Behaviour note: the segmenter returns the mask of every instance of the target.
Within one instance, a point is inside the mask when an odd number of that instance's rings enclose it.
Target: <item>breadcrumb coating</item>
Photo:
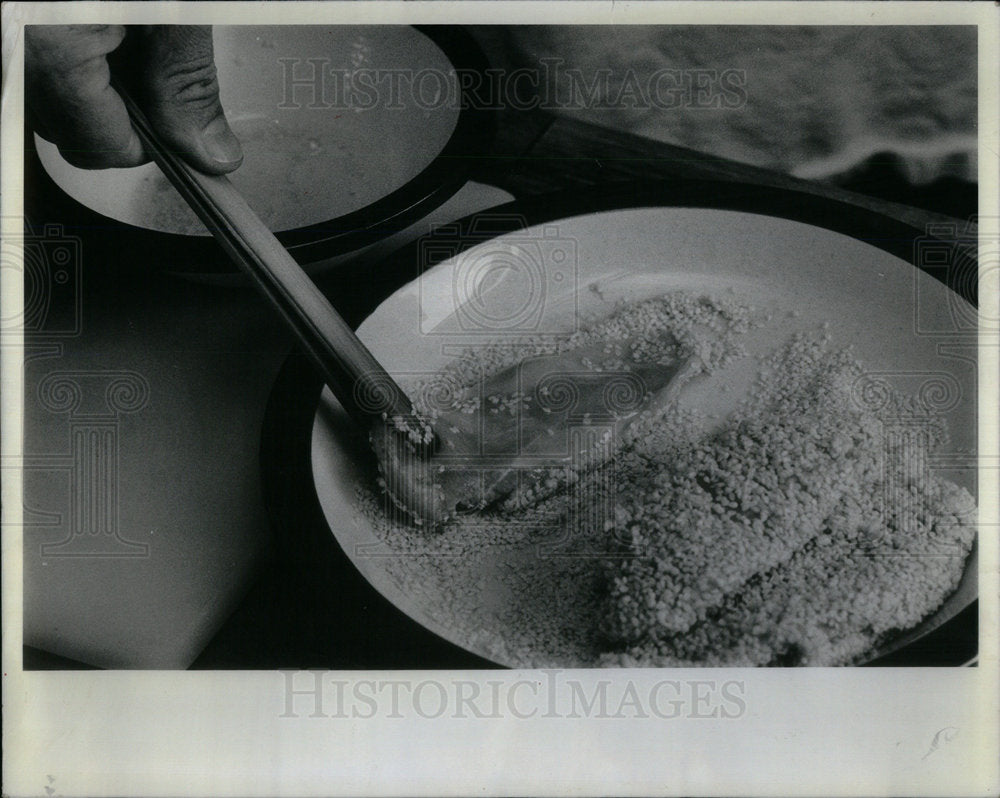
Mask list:
[[[494,510],[454,519],[436,532],[397,523],[376,490],[358,488],[358,507],[375,534],[371,550],[394,589],[409,597],[437,630],[502,663],[516,667],[844,665],[862,661],[877,645],[926,618],[955,590],[976,535],[974,498],[927,467],[928,456],[947,441],[944,422],[932,407],[868,380],[864,365],[821,332],[796,336],[762,362],[757,380],[737,410],[712,432],[698,411],[668,401],[631,417],[621,434],[608,436],[599,425],[576,430],[582,453],[570,467],[528,475],[522,487]],[[475,397],[475,384],[529,357],[562,353],[575,369],[615,372],[630,363],[687,363],[686,375],[708,374],[746,355],[740,338],[767,319],[729,297],[713,298],[679,292],[625,305],[574,334],[492,344],[466,353],[434,377],[408,386],[418,408],[433,418],[435,408],[475,413],[525,401],[519,396]]]
[[[604,656],[605,665],[835,665],[855,662],[890,632],[911,628],[936,609],[956,586],[975,535],[974,502],[970,494],[927,469],[927,455],[946,440],[943,422],[908,397],[893,395],[878,412],[865,406],[857,390],[866,375],[848,351],[831,351],[825,339],[798,337],[770,361],[750,399],[718,433],[684,450],[676,461],[652,472],[651,480],[621,495],[621,521],[627,525],[636,555],[613,569],[607,624],[608,638],[628,644],[624,653]]]

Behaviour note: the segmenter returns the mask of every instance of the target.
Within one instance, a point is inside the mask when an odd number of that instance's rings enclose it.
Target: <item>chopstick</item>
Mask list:
[[[412,404],[398,384],[390,376],[283,246],[252,209],[226,176],[205,175],[190,166],[164,144],[127,90],[115,82],[114,87],[122,97],[137,134],[149,154],[237,266],[245,273],[282,317],[339,401],[357,422],[365,424],[388,417],[413,415]]]

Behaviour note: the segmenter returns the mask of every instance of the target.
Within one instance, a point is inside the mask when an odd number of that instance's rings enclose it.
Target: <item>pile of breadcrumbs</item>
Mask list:
[[[945,441],[945,424],[914,398],[871,389],[861,364],[820,334],[797,336],[767,359],[747,399],[721,426],[711,429],[698,412],[671,402],[643,410],[607,448],[607,435],[595,427],[592,452],[603,452],[543,480],[549,489],[523,491],[493,510],[456,519],[434,532],[392,521],[377,490],[359,488],[358,499],[374,534],[370,550],[385,578],[424,622],[467,647],[510,666],[839,665],[860,661],[884,640],[921,622],[955,590],[975,537],[975,501],[969,493],[928,469],[928,454]],[[434,379],[415,387],[415,393],[467,403],[460,388],[536,354],[564,353],[572,368],[627,369],[629,363],[687,364],[685,374],[694,380],[744,355],[739,337],[760,320],[735,301],[677,293],[628,305],[574,335],[492,345],[459,358]],[[594,342],[604,342],[604,361],[575,362],[574,351],[593,351]]]

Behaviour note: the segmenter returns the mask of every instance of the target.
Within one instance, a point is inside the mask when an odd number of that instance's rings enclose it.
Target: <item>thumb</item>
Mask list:
[[[143,30],[139,82],[144,108],[153,126],[170,146],[174,148],[197,169],[212,174],[221,174],[233,171],[241,164],[243,157],[241,145],[228,124],[219,97],[219,87],[214,59],[211,26],[149,26]]]

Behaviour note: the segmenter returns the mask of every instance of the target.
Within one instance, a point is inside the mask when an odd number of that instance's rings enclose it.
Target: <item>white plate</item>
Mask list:
[[[572,217],[487,241],[439,265],[386,300],[359,328],[359,335],[392,374],[399,378],[436,372],[464,346],[535,331],[567,330],[588,312],[606,313],[618,298],[640,298],[679,290],[717,295],[731,291],[752,306],[772,310],[773,318],[757,345],[774,349],[796,330],[815,330],[826,323],[836,345],[851,345],[871,372],[911,394],[923,391],[936,402],[951,429],[949,478],[976,494],[975,447],[976,435],[975,310],[942,285],[898,258],[868,244],[819,227],[763,215],[730,211],[660,207],[615,211]],[[404,581],[378,546],[371,527],[357,508],[357,455],[345,433],[350,427],[337,402],[326,391],[313,427],[312,466],[320,504],[336,540],[373,586],[419,623],[460,646],[505,665],[521,664],[504,652],[502,629],[489,629],[489,614],[457,624],[441,610],[443,598],[433,590],[413,588],[421,582],[419,571]],[[750,359],[686,391],[682,400],[725,413],[757,370]],[[932,618],[878,653],[885,653],[953,617],[976,598],[975,555],[971,556],[960,588]],[[484,583],[498,579],[491,600],[503,600],[502,567],[471,575]],[[724,382],[738,390],[718,391]]]

